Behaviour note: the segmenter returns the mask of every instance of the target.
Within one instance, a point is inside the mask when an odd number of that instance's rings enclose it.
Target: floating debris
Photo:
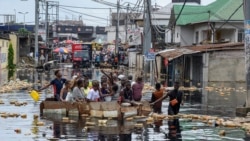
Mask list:
[[[220,130],[219,133],[220,136],[225,136],[226,134],[225,130]]]
[[[138,123],[133,126],[136,128],[143,128],[143,124],[142,123]]]
[[[14,131],[19,134],[21,133],[21,129],[15,129]]]
[[[101,124],[106,124],[108,120],[98,120],[98,123]]]
[[[35,114],[34,116],[33,114],[33,119],[38,119],[39,116]]]
[[[36,123],[36,126],[44,126],[44,122],[43,122],[40,121]]]
[[[21,117],[22,118],[27,118],[27,115],[26,114],[22,114]]]
[[[29,83],[25,81],[21,81],[18,79],[15,81],[12,80],[10,81],[6,84],[2,86],[1,85],[0,92],[1,93],[5,93],[12,92],[14,90],[18,90],[27,89],[31,87],[32,87],[33,84],[31,83]]]
[[[86,125],[93,126],[97,125],[96,124],[95,122],[86,122]]]
[[[0,100],[0,104],[5,104],[3,100]]]
[[[70,121],[68,117],[63,117],[62,120],[64,122],[69,122]]]

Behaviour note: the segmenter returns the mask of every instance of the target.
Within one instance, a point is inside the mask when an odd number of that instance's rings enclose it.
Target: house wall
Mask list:
[[[240,51],[227,51],[215,52],[211,52],[209,56],[209,71],[208,76],[209,76],[208,80],[211,81],[215,81],[234,82],[244,82],[245,80],[245,67],[241,67],[245,65],[244,50]]]
[[[181,27],[180,26],[176,26],[174,31],[174,35],[172,36],[174,36],[174,40],[172,40],[176,43],[180,43],[181,41],[181,35],[180,37],[181,31]]]
[[[185,26],[181,27],[181,33],[179,35],[181,39],[181,46],[186,46],[194,44],[193,43],[193,39],[194,41],[193,37],[194,31],[192,26]]]
[[[233,23],[231,22],[230,24],[226,24],[222,26],[222,25],[224,22],[222,23],[215,23],[215,27],[216,29],[221,28],[222,32],[221,33],[221,38],[226,38],[230,39],[230,42],[237,42],[238,36],[238,32],[237,28],[241,28],[244,27],[243,21],[242,23],[238,22],[240,23]],[[207,36],[203,34],[203,31],[206,31],[212,28],[210,27],[209,27],[207,23],[201,23],[199,24],[195,24],[194,26],[194,30],[193,34],[194,38],[193,39],[193,43],[195,43],[195,32],[199,31],[199,42],[201,42],[207,39]]]
[[[7,67],[8,53],[9,44],[9,40],[4,39],[0,39],[0,45],[1,49],[0,56],[1,65],[1,69],[5,69]]]
[[[107,32],[107,42],[109,43],[113,43],[115,41],[116,37],[116,27],[114,26],[109,26],[111,27],[106,27],[106,29],[105,29]],[[120,26],[119,29],[119,38],[120,38],[122,43],[126,42],[125,41],[125,26]]]
[[[18,40],[17,35],[13,34],[10,34],[9,37],[10,37],[10,41],[12,44],[14,52],[14,64],[17,64],[19,55],[18,52]]]
[[[208,86],[216,88],[215,90],[211,91],[207,91],[203,94],[203,98],[207,104],[216,106],[218,111],[219,110],[225,112],[225,114],[230,112],[234,114],[235,112],[235,108],[241,106],[245,103],[246,97],[246,93],[244,90],[246,89],[245,78],[245,67],[244,50],[238,51],[233,50],[235,51],[221,51],[213,52],[209,53],[208,77],[208,81],[206,85],[202,87],[204,88]]]

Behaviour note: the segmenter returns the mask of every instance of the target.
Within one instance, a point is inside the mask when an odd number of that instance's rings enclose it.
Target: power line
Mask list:
[[[229,17],[217,30],[221,29],[225,24],[229,22],[229,21],[232,17],[243,5],[243,2],[239,7],[235,9],[235,10]]]
[[[182,6],[181,10],[180,10],[179,14],[178,14],[176,19],[171,27],[171,28],[176,25],[176,23],[181,15],[182,12],[186,4],[187,0],[185,0],[183,5]]]
[[[214,16],[222,20],[222,21],[226,21],[227,19],[221,17],[215,13],[213,13],[213,17]],[[228,24],[238,29],[244,29],[244,27],[241,27],[233,24],[229,22]]]
[[[108,9],[106,10],[113,9],[117,9],[115,8],[103,8],[89,7],[82,7],[76,6],[62,5],[58,5],[61,7],[65,7],[74,8],[87,9],[92,9],[99,10]]]
[[[99,19],[108,20],[105,18],[100,17],[92,15],[91,15],[84,13],[72,10],[65,8],[59,7],[62,9],[76,13],[77,13],[87,16]]]

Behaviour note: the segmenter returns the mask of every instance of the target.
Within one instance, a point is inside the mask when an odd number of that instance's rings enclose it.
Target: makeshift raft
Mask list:
[[[88,116],[100,118],[117,118],[118,120],[122,120],[125,118],[135,116],[148,116],[151,112],[152,110],[150,105],[149,102],[145,101],[137,102],[131,102],[131,106],[122,106],[115,101],[113,102],[88,102],[90,103],[76,102],[72,103],[68,102],[63,102],[53,101],[53,99],[51,99],[47,98],[46,100],[41,102],[40,105],[40,115],[43,116],[45,108],[46,109],[65,109],[66,111],[66,116],[68,116],[70,111],[73,110],[77,110],[79,114],[79,116]]]

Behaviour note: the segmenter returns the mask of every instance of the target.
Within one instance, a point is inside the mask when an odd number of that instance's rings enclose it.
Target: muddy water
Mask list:
[[[135,141],[147,140],[152,141],[164,140],[183,141],[193,141],[198,140],[202,141],[206,140],[213,141],[219,140],[220,141],[227,141],[250,140],[242,130],[237,128],[232,128],[212,127],[200,122],[182,119],[156,122],[150,125],[146,125],[141,129],[136,129],[130,127],[136,123],[132,122],[126,122],[121,124],[114,120],[109,120],[106,126],[101,126],[87,127],[85,124],[86,119],[78,119],[78,117],[71,116],[70,119],[78,122],[74,123],[63,123],[62,120],[63,115],[57,114],[47,114],[44,119],[38,119],[38,121],[44,122],[45,126],[36,126],[37,121],[33,119],[33,114],[39,114],[39,102],[34,104],[27,91],[18,91],[8,94],[1,94],[0,99],[6,103],[1,106],[0,112],[14,113],[27,114],[27,118],[23,118],[19,117],[15,118],[10,117],[6,118],[0,117],[0,133],[1,141],[17,141],[47,140],[53,138],[57,138],[61,140],[83,140],[94,141],[92,140],[111,141],[115,140],[128,141],[132,140]],[[205,103],[202,97],[195,99],[187,96],[187,100],[185,104],[181,109],[181,113],[211,114],[221,116],[227,116],[229,117],[234,116],[234,112],[225,112],[225,109],[232,110],[235,105],[229,103],[236,103],[228,96],[220,97],[216,99],[216,104],[225,106],[219,109],[216,107],[211,99],[217,94],[211,94],[207,96],[207,100]],[[17,76],[21,79],[28,79],[28,81],[33,81],[34,77],[32,71],[27,70],[18,72]],[[29,105],[17,107],[8,103],[12,100],[17,100],[20,102],[27,102]],[[48,80],[53,77],[53,73],[49,74],[39,74],[38,77],[43,81]],[[94,70],[92,74],[91,73],[93,79],[99,79],[101,74],[98,70]],[[72,71],[68,70],[64,70],[64,77],[71,78]],[[168,102],[164,100],[163,107],[163,112],[166,114]],[[226,130],[226,136],[222,137],[218,134],[220,130]],[[45,93],[41,96],[41,100],[51,95]],[[21,133],[15,133],[14,129],[21,129]],[[220,104],[225,102],[225,98],[228,98],[226,104]],[[213,111],[214,106],[218,109]],[[149,99],[149,95],[144,98]]]

